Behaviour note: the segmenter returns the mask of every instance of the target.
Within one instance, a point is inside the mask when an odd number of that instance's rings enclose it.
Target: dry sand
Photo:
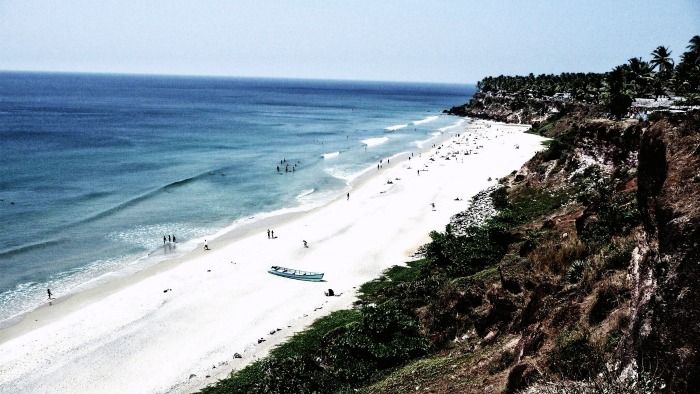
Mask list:
[[[404,155],[352,187],[350,200],[343,195],[327,205],[302,214],[270,220],[248,230],[209,241],[210,251],[197,250],[156,269],[98,288],[28,314],[21,323],[0,332],[0,392],[122,393],[192,392],[265,355],[269,348],[328,312],[352,306],[356,286],[374,278],[391,265],[404,263],[427,240],[430,230],[443,230],[452,215],[468,207],[470,197],[522,165],[541,147],[542,138],[522,132],[528,127],[475,120],[459,129],[461,136],[448,139],[438,147],[416,155],[410,160]],[[313,283],[282,278],[266,273],[271,264],[325,272],[325,282]],[[342,296],[325,297],[323,292],[330,287]],[[276,239],[267,239],[266,226],[274,228]],[[303,248],[302,240],[309,241],[309,248]],[[234,353],[241,353],[242,359],[233,359]]]

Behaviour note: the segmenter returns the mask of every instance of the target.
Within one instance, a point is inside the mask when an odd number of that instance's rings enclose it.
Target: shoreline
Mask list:
[[[33,326],[31,319],[44,321],[53,317],[54,305],[62,305],[69,311],[73,311],[93,298],[108,295],[138,281],[169,269],[192,257],[203,245],[202,239],[207,239],[211,245],[221,242],[227,242],[262,231],[271,226],[280,225],[299,216],[312,212],[343,198],[347,192],[359,187],[375,175],[373,164],[359,171],[352,177],[346,181],[346,185],[337,196],[327,200],[305,205],[278,208],[272,211],[259,212],[251,216],[239,218],[211,234],[198,237],[194,248],[170,257],[161,257],[150,264],[132,271],[124,270],[106,272],[78,286],[76,290],[55,298],[50,302],[45,302],[33,309],[18,314],[0,322],[0,345],[25,329],[22,324]],[[450,130],[463,126],[464,122],[463,118],[454,124],[443,128],[439,134],[417,142],[439,144],[454,136]],[[398,160],[407,158],[410,152],[402,151],[394,154],[388,158]],[[152,259],[152,254],[159,252],[160,247],[134,259]],[[427,153],[431,148],[417,147],[419,153]]]
[[[211,251],[205,252],[198,248],[128,276],[56,301],[52,307],[46,305],[26,314],[22,321],[0,331],[0,393],[14,382],[27,389],[67,388],[71,391],[87,390],[87,383],[109,370],[119,375],[100,380],[104,391],[179,391],[196,389],[265,354],[268,349],[322,315],[352,305],[355,287],[375,277],[388,267],[406,262],[410,252],[427,241],[429,230],[442,230],[452,214],[465,209],[470,196],[491,184],[485,178],[502,176],[507,173],[492,173],[504,166],[515,170],[538,149],[542,138],[521,132],[530,126],[502,125],[494,122],[476,121],[460,126],[461,141],[445,132],[434,140],[438,148],[431,148],[409,160],[398,153],[378,174],[370,170],[350,182],[351,200],[346,202],[344,193],[320,207],[266,218],[243,224],[210,241]],[[474,125],[493,124],[485,133],[483,154],[459,157],[468,164],[477,164],[492,147],[491,157],[500,152],[494,141],[505,141],[489,134],[513,128],[509,151],[520,142],[517,160],[492,157],[493,166],[475,165],[459,186],[448,182],[452,175],[461,174],[459,159],[429,161],[441,153],[439,146],[444,143],[458,149],[470,127]],[[265,272],[271,263],[327,272],[328,283],[308,284],[273,277]],[[87,332],[79,338],[63,338],[58,344],[42,337],[57,330],[64,335],[77,329]],[[66,374],[65,369],[78,386],[60,386],[53,373]],[[44,369],[46,353],[66,362],[61,366]],[[263,230],[273,226],[280,239],[266,240]],[[326,299],[321,293],[330,287],[343,295]],[[302,230],[310,241],[310,249],[300,248]],[[439,201],[435,211],[415,207],[427,205],[430,200]],[[125,364],[136,354],[140,368]],[[132,348],[138,340],[150,342],[146,348]],[[94,366],[92,373],[78,369],[80,364]],[[166,357],[169,352],[179,353],[178,346],[186,349],[180,356]],[[460,192],[462,201],[453,201],[449,193]],[[423,174],[417,175],[412,170],[426,163]],[[158,359],[167,363],[167,371],[158,369]],[[236,339],[225,338],[227,330],[236,332]],[[13,354],[19,358],[18,365],[10,365]],[[231,359],[234,352],[243,354],[243,359]],[[281,327],[282,331],[273,336],[266,333]],[[24,353],[30,350],[39,352],[34,358]],[[247,277],[247,283],[236,282],[242,275]],[[266,342],[254,344],[261,334]],[[224,273],[222,277],[212,276],[211,271]],[[386,184],[385,179],[395,179],[394,184]],[[197,308],[197,302],[209,304]],[[70,350],[81,349],[76,356]]]

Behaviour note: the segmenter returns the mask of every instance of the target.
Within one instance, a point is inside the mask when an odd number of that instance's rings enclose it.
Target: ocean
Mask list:
[[[319,206],[349,191],[350,181],[382,160],[400,152],[416,151],[461,121],[457,118],[441,114],[442,109],[464,102],[475,90],[469,85],[232,78],[30,73],[1,72],[0,81],[0,326],[45,302],[47,287],[59,296],[79,291],[116,275],[125,275],[193,249],[199,242],[238,225],[272,215]],[[163,236],[176,235],[177,243],[163,241]]]

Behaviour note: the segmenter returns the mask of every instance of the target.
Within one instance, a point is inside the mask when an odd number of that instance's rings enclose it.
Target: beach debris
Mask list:
[[[172,289],[170,288],[163,290],[163,293],[166,293],[172,291]]]
[[[208,269],[207,272],[211,272],[211,269]]]
[[[195,374],[190,374],[188,379],[192,379],[198,376]]]
[[[335,294],[335,293],[332,288],[331,290],[330,287],[325,293],[324,291],[325,296],[334,296]]]
[[[206,375],[205,378],[210,378],[211,376],[210,375]]]
[[[241,359],[242,357],[242,355],[241,354],[236,352],[235,354],[234,352],[233,358],[236,359]]]
[[[264,338],[259,338],[257,342],[259,344],[266,341]]]
[[[275,330],[271,330],[269,333],[269,335],[273,335],[278,331]]]

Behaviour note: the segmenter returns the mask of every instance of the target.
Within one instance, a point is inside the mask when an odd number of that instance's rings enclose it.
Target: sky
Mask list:
[[[415,1],[373,0],[277,1],[79,0],[0,0],[0,70],[15,70],[200,75],[472,83],[487,75],[574,72],[604,72],[636,55],[646,58],[657,45],[669,46],[674,57],[680,56],[692,35],[700,34],[700,0],[609,0]]]

